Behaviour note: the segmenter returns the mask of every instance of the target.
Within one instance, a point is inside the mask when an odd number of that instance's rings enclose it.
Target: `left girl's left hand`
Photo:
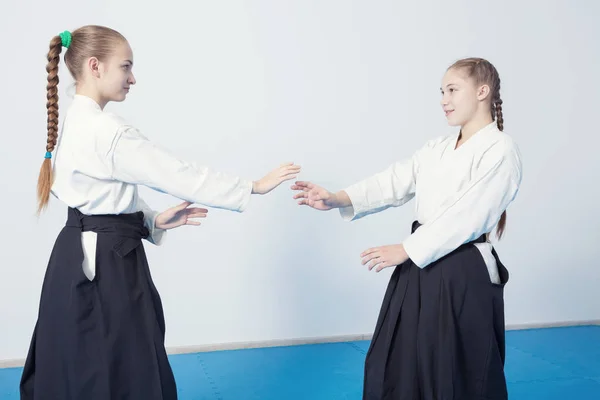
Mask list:
[[[371,270],[377,265],[376,272],[379,272],[385,268],[399,265],[407,261],[409,257],[402,244],[397,245],[390,245],[372,248],[365,251],[361,254],[362,261],[362,265],[368,264],[368,269]]]
[[[203,208],[188,208],[192,203],[186,201],[179,205],[166,210],[158,215],[155,221],[155,227],[161,229],[172,229],[184,225],[200,225],[201,223],[193,218],[205,218],[207,214],[208,210]]]

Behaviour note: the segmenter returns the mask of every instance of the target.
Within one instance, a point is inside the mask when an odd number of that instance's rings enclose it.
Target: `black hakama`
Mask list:
[[[505,335],[503,289],[508,279],[508,271],[493,251],[499,270],[500,284],[492,283],[484,259],[473,243],[485,241],[485,235],[472,242],[464,245],[423,269],[419,268],[410,260],[395,268],[385,294],[371,344],[366,357],[363,400],[504,400],[508,398],[504,372],[505,350]],[[414,232],[420,225],[415,221],[412,228]]]
[[[150,233],[144,225],[142,212],[130,214],[85,216],[77,210],[69,208],[66,225],[59,234],[50,258],[42,288],[39,312],[20,384],[21,399],[100,400],[136,399],[151,400],[171,400],[177,398],[176,382],[164,348],[165,326],[161,300],[152,280],[142,242]],[[81,269],[84,258],[81,231],[97,232],[96,269],[95,277],[90,281]]]

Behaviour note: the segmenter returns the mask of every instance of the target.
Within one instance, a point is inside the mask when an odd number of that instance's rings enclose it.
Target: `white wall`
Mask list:
[[[594,22],[600,10],[597,2],[503,2],[297,1],[171,1],[154,5],[140,0],[89,2],[66,0],[56,3],[3,0],[0,9],[0,32],[4,45],[0,103],[3,139],[0,154],[3,187],[0,276],[0,359],[24,359],[36,317],[41,285],[50,251],[66,216],[66,208],[53,198],[49,211],[39,220],[35,217],[35,185],[45,146],[45,56],[51,36],[87,23],[107,24],[127,35],[134,50],[138,83],[126,102],[108,107],[126,117],[147,135],[185,157],[255,180],[283,161],[292,160],[303,165],[303,176],[336,191],[409,155],[429,138],[450,132],[439,108],[439,84],[445,68],[457,58],[475,55],[489,58],[501,71],[506,131],[519,140],[526,170],[520,195],[509,211],[507,235],[497,247],[512,276],[506,290],[507,324],[600,319],[598,223],[600,164],[597,121],[600,53],[593,39],[600,37],[600,28]],[[244,215],[213,210],[203,226],[173,230],[164,248],[146,245],[155,281],[162,296],[168,324],[167,346],[371,333],[391,269],[376,275],[360,265],[358,253],[370,246],[399,242],[409,233],[413,203],[348,225],[335,212],[323,213],[297,207],[287,184],[266,197],[254,198]],[[178,204],[179,200],[143,188],[148,202],[159,209]],[[61,63],[61,111],[68,107],[68,74]]]

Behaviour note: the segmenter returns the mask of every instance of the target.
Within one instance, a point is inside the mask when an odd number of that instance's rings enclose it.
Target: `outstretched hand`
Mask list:
[[[253,183],[252,193],[261,194],[265,194],[270,192],[284,182],[296,178],[301,169],[301,167],[292,163],[285,163],[270,172],[265,176],[259,180]]]
[[[299,199],[298,204],[301,205],[307,205],[315,209],[325,211],[332,209],[334,206],[333,201],[334,195],[325,189],[310,182],[299,181],[290,187],[293,190],[301,191],[294,196],[293,199]]]
[[[204,218],[207,216],[208,210],[203,208],[188,208],[192,203],[186,201],[177,206],[168,209],[158,215],[155,221],[156,228],[163,229],[172,229],[184,225],[193,225],[197,226],[202,224],[194,218]]]

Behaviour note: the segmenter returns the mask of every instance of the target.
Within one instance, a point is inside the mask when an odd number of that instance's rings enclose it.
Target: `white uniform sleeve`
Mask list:
[[[132,127],[125,126],[120,128],[116,136],[109,156],[111,172],[113,179],[133,184],[143,185],[158,191],[166,193],[181,199],[211,207],[240,212],[245,210],[250,199],[252,188],[252,181],[214,171],[205,166],[182,160],[176,157],[167,150],[151,142],[136,129]]]
[[[522,166],[521,159],[517,146],[511,141],[504,141],[496,143],[483,158],[476,174],[467,186],[450,199],[446,203],[432,219],[428,221],[418,229],[403,242],[404,247],[411,260],[419,267],[423,268],[453,251],[463,244],[473,240],[485,233],[489,233],[498,222],[502,214],[517,195],[522,177]]]
[[[149,236],[147,240],[155,245],[160,246],[163,242],[167,231],[163,229],[156,228],[155,224],[156,218],[161,212],[156,211],[149,207],[145,201],[138,194],[136,206],[136,210],[142,211],[144,214],[144,223],[150,232]]]
[[[384,170],[374,175],[356,183],[344,189],[351,201],[352,205],[348,207],[340,208],[339,211],[342,218],[347,221],[357,220],[368,215],[380,212],[392,207],[398,207],[408,202],[415,196],[416,184],[420,159],[427,150],[433,145],[435,141],[429,141],[425,146],[417,151],[409,158],[394,163]]]

